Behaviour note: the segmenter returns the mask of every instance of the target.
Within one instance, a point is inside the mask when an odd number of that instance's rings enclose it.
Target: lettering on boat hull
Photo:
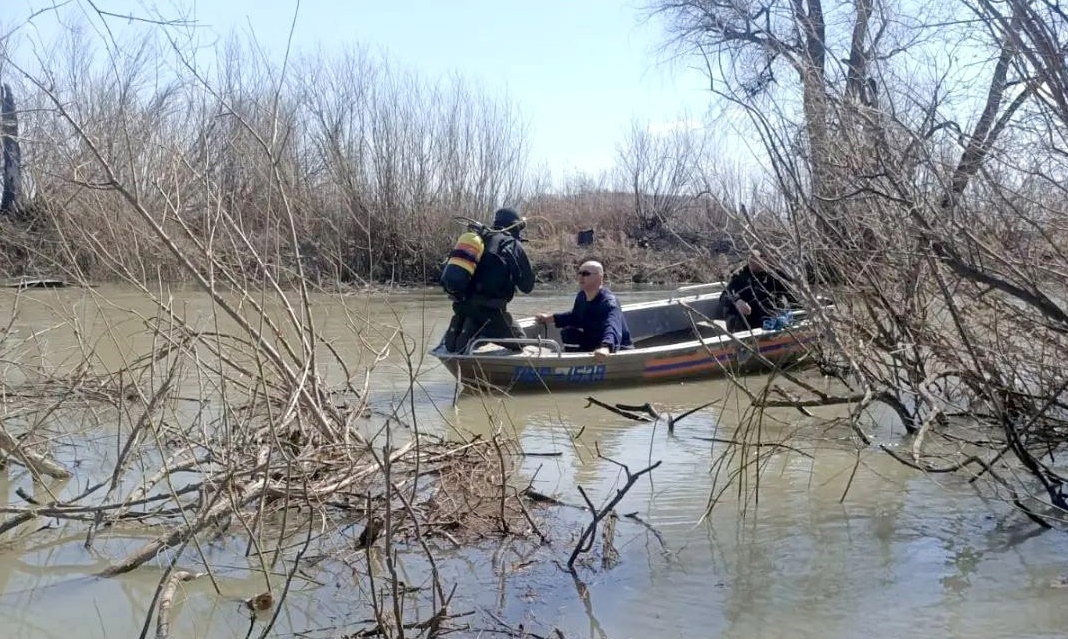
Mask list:
[[[513,375],[513,382],[530,383],[549,382],[582,384],[604,380],[606,367],[602,364],[562,367],[544,366],[540,367],[530,366],[520,366],[515,369]]]

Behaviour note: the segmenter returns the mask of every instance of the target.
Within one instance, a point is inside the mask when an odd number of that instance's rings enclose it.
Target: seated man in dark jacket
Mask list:
[[[561,336],[569,351],[593,352],[597,361],[602,361],[616,351],[633,347],[628,328],[619,303],[614,294],[604,286],[604,269],[598,261],[588,261],[583,263],[578,272],[580,290],[577,294],[571,311],[559,313],[538,313],[535,317],[536,322],[542,324],[554,324],[561,329]]]
[[[747,265],[733,275],[720,297],[720,319],[727,319],[727,329],[733,333],[761,327],[765,319],[776,317],[786,305],[797,303],[788,287],[789,278],[769,269],[765,260],[759,250],[754,249],[750,251]]]

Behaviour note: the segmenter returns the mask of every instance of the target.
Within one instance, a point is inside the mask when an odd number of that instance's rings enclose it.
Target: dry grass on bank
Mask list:
[[[592,246],[577,246],[574,236],[558,235],[548,239],[532,239],[528,244],[527,249],[539,281],[547,283],[573,284],[575,269],[585,260],[598,260],[605,266],[607,284],[662,284],[666,285],[715,281],[723,278],[736,261],[723,254],[715,255],[696,253],[684,247],[643,248],[625,238],[598,237]]]

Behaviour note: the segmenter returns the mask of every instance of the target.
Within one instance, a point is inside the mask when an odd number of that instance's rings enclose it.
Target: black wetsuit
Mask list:
[[[507,310],[507,305],[513,298],[517,288],[524,293],[529,293],[533,290],[535,279],[532,267],[520,241],[509,232],[492,232],[484,238],[485,248],[469,284],[461,299],[453,302],[453,315],[443,341],[446,349],[451,352],[462,352],[470,341],[479,338],[521,338],[525,335]],[[505,345],[513,350],[520,349],[515,345]]]
[[[785,306],[783,300],[788,304],[797,303],[788,288],[785,278],[766,270],[754,273],[747,264],[733,276],[720,297],[722,318],[727,320],[728,330],[735,332],[761,327],[764,319],[777,316]],[[737,311],[735,304],[739,299],[745,302],[751,307],[751,313],[747,316],[743,316]]]

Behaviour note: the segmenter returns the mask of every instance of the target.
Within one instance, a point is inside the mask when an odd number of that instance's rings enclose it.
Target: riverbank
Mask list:
[[[659,285],[686,284],[722,280],[741,260],[735,251],[714,251],[698,236],[685,239],[671,237],[634,240],[621,233],[598,237],[589,245],[579,246],[574,235],[565,232],[551,235],[533,235],[524,243],[539,284],[572,285],[576,266],[591,259],[604,263],[608,285],[650,284]],[[119,254],[114,261],[100,247],[78,246],[77,236],[64,245],[45,232],[28,232],[17,229],[17,223],[3,222],[0,226],[0,280],[17,285],[20,281],[104,284],[131,279],[177,283],[192,281],[191,274],[161,247],[154,254],[153,261],[135,269],[121,264],[121,258],[129,258],[135,252]],[[300,271],[291,251],[279,250],[274,253],[276,259],[264,265],[248,264],[236,269],[255,280],[255,271],[267,267],[279,281],[293,282],[302,271],[307,282],[317,287],[369,289],[435,285],[448,250],[439,250],[440,258],[432,258],[430,248],[421,252],[420,263],[394,269],[374,268],[369,276],[343,266],[345,260],[310,243],[304,243]],[[214,268],[234,268],[234,261],[221,254]],[[446,232],[458,233],[457,229],[449,228],[431,246],[447,246]]]

